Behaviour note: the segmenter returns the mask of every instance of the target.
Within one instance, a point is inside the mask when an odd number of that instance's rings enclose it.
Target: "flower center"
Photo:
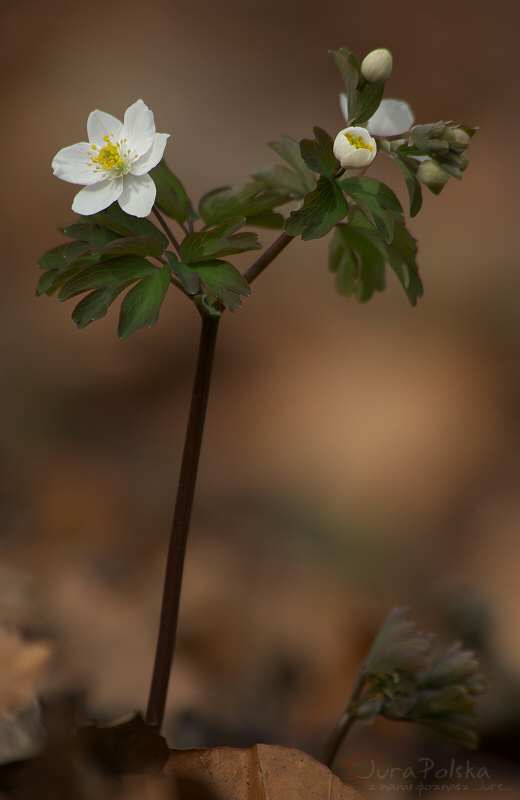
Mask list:
[[[361,135],[356,137],[353,133],[346,133],[345,136],[350,144],[357,149],[367,149],[372,151],[373,147],[369,144],[365,143]]]
[[[126,139],[119,141],[113,142],[107,133],[102,139],[106,144],[100,149],[92,143],[91,147],[93,152],[88,153],[95,172],[110,172],[112,175],[107,176],[109,180],[120,177],[128,173],[131,169],[132,163],[138,156],[137,154],[131,156],[131,150],[127,148]]]

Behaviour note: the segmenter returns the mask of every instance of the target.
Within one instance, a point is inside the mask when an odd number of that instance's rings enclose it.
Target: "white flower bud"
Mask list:
[[[369,83],[380,83],[386,81],[390,76],[392,69],[393,61],[391,53],[385,48],[381,48],[373,51],[368,54],[363,61],[361,67],[361,76]]]
[[[333,149],[334,154],[344,169],[359,169],[367,166],[372,162],[376,155],[377,149],[376,143],[365,128],[355,126],[346,128],[339,132],[334,142]]]
[[[448,173],[435,161],[429,158],[419,165],[417,172],[417,178],[435,193],[439,192],[449,179]]]

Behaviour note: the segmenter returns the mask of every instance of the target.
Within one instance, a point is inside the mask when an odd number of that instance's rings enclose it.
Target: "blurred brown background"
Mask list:
[[[227,736],[246,743],[254,737],[312,747],[326,734],[344,703],[356,664],[376,626],[395,603],[410,605],[421,625],[452,635],[446,620],[463,607],[463,629],[490,614],[494,656],[512,675],[520,671],[520,367],[520,274],[517,257],[519,164],[514,148],[520,117],[518,100],[520,7],[515,0],[348,2],[344,0],[193,0],[68,3],[25,1],[2,11],[2,140],[1,403],[0,618],[30,635],[51,638],[56,653],[47,688],[88,687],[88,711],[106,719],[146,705],[165,555],[198,334],[198,317],[183,297],[170,293],[157,326],[118,342],[116,311],[80,333],[70,321],[73,304],[34,296],[37,257],[61,240],[54,226],[72,221],[70,206],[76,188],[53,178],[49,162],[60,148],[84,139],[88,113],[96,107],[118,116],[139,97],[154,111],[158,131],[171,133],[165,157],[195,200],[210,187],[245,182],[250,170],[277,159],[264,144],[286,134],[302,139],[317,124],[334,134],[343,124],[337,99],[342,82],[326,50],[346,44],[362,58],[371,48],[387,46],[395,57],[386,95],[409,100],[419,123],[447,120],[480,126],[462,184],[452,180],[438,199],[425,191],[423,211],[408,226],[419,242],[425,298],[412,310],[390,272],[387,291],[363,307],[336,294],[326,263],[327,242],[293,243],[255,284],[252,298],[222,323],[186,569],[178,657],[171,684],[169,726],[187,743],[215,744]],[[405,203],[401,176],[381,158],[370,174],[389,182]]]

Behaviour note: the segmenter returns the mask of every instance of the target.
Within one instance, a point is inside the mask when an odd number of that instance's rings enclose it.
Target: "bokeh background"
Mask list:
[[[488,749],[480,755],[490,772],[517,748],[520,662],[520,273],[517,256],[519,171],[514,139],[520,123],[518,38],[520,7],[517,0],[350,2],[343,0],[172,0],[71,2],[26,0],[3,9],[1,34],[3,190],[1,194],[1,349],[0,620],[27,635],[51,642],[53,656],[44,683],[45,692],[86,690],[86,712],[105,721],[146,705],[169,529],[198,337],[198,317],[184,297],[169,293],[158,326],[118,342],[116,309],[81,333],[69,319],[74,304],[34,296],[37,257],[61,241],[55,225],[71,222],[74,187],[53,178],[49,162],[60,148],[84,139],[87,114],[96,107],[119,117],[139,97],[154,111],[158,131],[171,133],[165,157],[195,200],[209,188],[246,182],[250,170],[277,160],[265,145],[284,134],[303,139],[316,124],[333,134],[343,126],[338,102],[341,80],[326,50],[346,45],[361,56],[384,45],[395,55],[387,95],[409,100],[419,123],[447,120],[479,126],[462,183],[451,180],[439,198],[424,191],[424,208],[408,227],[417,238],[425,296],[413,310],[391,273],[387,291],[363,306],[339,296],[327,269],[327,242],[293,243],[254,285],[253,297],[221,327],[184,582],[177,660],[173,671],[166,730],[173,745],[284,742],[316,752],[338,716],[371,636],[394,604],[410,605],[422,629],[435,629],[442,644],[457,635],[490,648],[485,662],[495,680],[481,711]],[[404,764],[401,747],[441,748],[439,739],[418,739],[406,728],[382,725],[355,733],[336,764],[348,779],[349,746],[379,748],[387,764]],[[371,174],[389,183],[406,203],[403,181],[391,163],[378,159]]]

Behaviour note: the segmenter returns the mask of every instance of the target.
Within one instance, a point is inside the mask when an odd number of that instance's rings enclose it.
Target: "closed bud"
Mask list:
[[[438,194],[450,178],[448,174],[435,160],[427,159],[420,164],[417,171],[417,178],[429,188],[433,193]]]
[[[392,69],[393,61],[391,53],[385,48],[381,48],[373,51],[368,54],[363,61],[361,67],[361,76],[369,83],[378,83],[385,82],[390,76]]]
[[[466,150],[469,146],[471,138],[467,132],[460,128],[453,128],[452,131],[454,138],[452,143],[450,143],[450,147],[457,150]]]

